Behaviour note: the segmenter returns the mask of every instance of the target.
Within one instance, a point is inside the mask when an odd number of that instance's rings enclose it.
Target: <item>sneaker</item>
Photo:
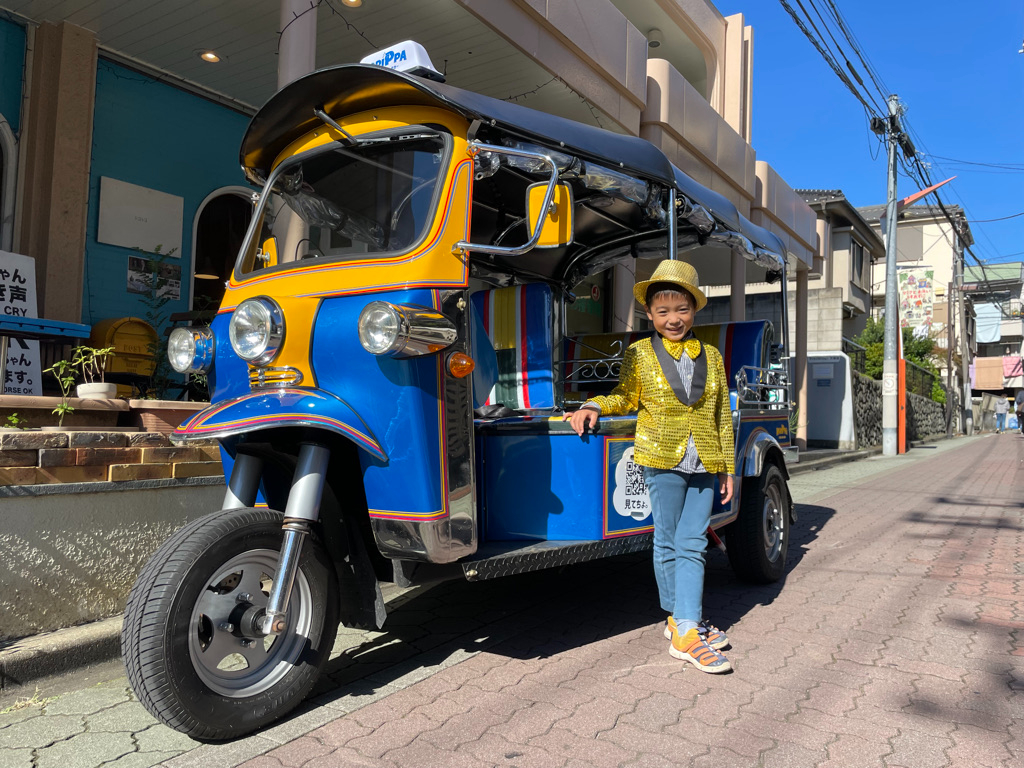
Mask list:
[[[711,648],[697,629],[691,629],[681,636],[675,633],[669,649],[670,654],[675,658],[687,661],[703,671],[712,674],[721,674],[732,670],[731,664],[722,653]]]
[[[705,619],[698,623],[698,628],[710,647],[715,650],[720,650],[730,647],[730,642],[726,634]],[[676,625],[673,617],[669,616],[665,627],[664,634],[666,639],[671,640],[676,633]]]

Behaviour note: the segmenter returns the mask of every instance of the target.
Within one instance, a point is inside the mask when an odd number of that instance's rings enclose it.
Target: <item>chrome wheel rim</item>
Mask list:
[[[190,615],[188,648],[192,665],[201,681],[212,691],[229,698],[241,698],[257,695],[280,681],[292,668],[307,645],[312,618],[311,594],[308,581],[302,570],[298,570],[288,605],[288,624],[284,634],[262,638],[238,637],[233,623],[247,606],[266,607],[279,556],[277,550],[259,549],[241,553],[225,563],[208,579]]]
[[[780,558],[785,540],[784,514],[780,488],[774,484],[769,484],[764,495],[762,528],[764,535],[764,541],[765,551],[768,561],[774,563]]]

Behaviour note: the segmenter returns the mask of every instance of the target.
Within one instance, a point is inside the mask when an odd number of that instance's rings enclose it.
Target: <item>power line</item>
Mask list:
[[[1024,163],[989,163],[974,161],[963,160],[936,155],[929,154],[926,156],[957,164],[961,164],[1019,171],[1024,171]]]
[[[1024,216],[1024,212],[1020,212],[1018,213],[1002,217],[988,219],[970,220],[967,222],[973,224],[978,223],[989,223],[1003,221],[1016,218],[1022,216]]]
[[[791,5],[785,0],[780,0],[781,5],[790,15],[800,29],[837,76],[841,80],[869,114],[873,114],[872,108],[831,56],[822,45],[812,34]]]

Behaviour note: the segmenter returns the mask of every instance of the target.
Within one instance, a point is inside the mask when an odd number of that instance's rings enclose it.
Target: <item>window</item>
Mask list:
[[[863,287],[864,283],[864,246],[856,240],[852,240],[852,265],[853,273],[852,278],[854,283]]]
[[[242,274],[302,260],[343,260],[407,250],[424,236],[436,206],[436,192],[443,172],[446,142],[440,134],[407,133],[363,140],[355,146],[331,145],[323,151],[312,151],[282,165],[271,177],[257,209],[257,233],[241,256],[240,267]]]

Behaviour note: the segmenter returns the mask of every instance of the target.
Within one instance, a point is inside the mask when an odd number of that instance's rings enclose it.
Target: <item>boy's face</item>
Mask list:
[[[647,315],[657,332],[666,338],[673,341],[680,341],[693,327],[696,311],[691,295],[684,293],[677,294],[669,293],[656,295],[651,301],[647,309]]]

